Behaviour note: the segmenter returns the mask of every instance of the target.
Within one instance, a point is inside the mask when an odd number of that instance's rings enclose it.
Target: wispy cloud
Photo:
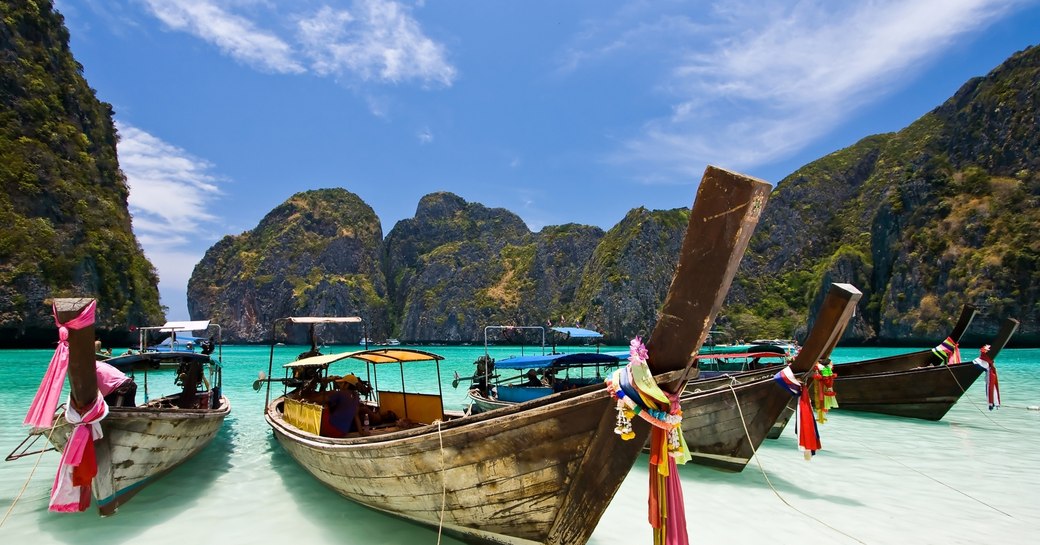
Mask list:
[[[1015,4],[997,0],[880,0],[869,2],[722,0],[701,11],[697,22],[679,17],[679,23],[665,24],[659,9],[641,20],[628,13],[590,26],[561,64],[568,70],[580,70],[583,63],[636,48],[658,47],[669,63],[656,84],[657,91],[672,99],[671,115],[646,121],[639,135],[627,140],[614,160],[651,165],[648,181],[669,181],[698,174],[709,161],[737,168],[754,167],[784,158],[820,138],[861,107],[897,90],[902,80],[960,37],[989,25],[1012,9]]]
[[[145,0],[145,4],[155,16],[172,29],[187,32],[215,45],[224,53],[241,62],[262,71],[278,73],[302,73],[306,69],[294,59],[291,46],[273,33],[261,29],[247,18],[230,13],[213,0]]]
[[[427,127],[422,129],[417,132],[417,137],[421,145],[425,145],[433,142],[434,138],[432,131]]]
[[[209,210],[221,193],[218,184],[220,180],[210,172],[213,166],[206,161],[193,156],[188,152],[136,127],[121,122],[117,124],[120,137],[118,148],[120,165],[127,179],[130,191],[128,201],[133,220],[134,231],[146,254],[160,272],[162,285],[185,287],[194,267],[211,241],[205,234],[211,231],[219,218]]]
[[[356,78],[362,81],[376,81],[394,83],[417,79],[424,84],[450,86],[456,76],[456,69],[447,61],[444,47],[426,36],[418,22],[412,17],[409,9],[396,2],[384,0],[356,0],[350,10],[338,10],[325,5],[312,16],[298,19],[298,36],[313,69],[317,74]]]
[[[456,77],[456,69],[447,59],[446,47],[427,36],[409,7],[392,0],[353,0],[348,10],[324,4],[314,10],[312,1],[279,4],[257,0],[220,1],[216,0],[143,0],[147,9],[170,29],[188,33],[214,45],[227,55],[246,65],[265,72],[292,74],[310,73],[337,78],[351,84],[364,83],[397,84],[415,81],[426,87],[450,86]]]

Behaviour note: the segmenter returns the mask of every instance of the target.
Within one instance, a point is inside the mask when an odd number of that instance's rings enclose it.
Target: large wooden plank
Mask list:
[[[705,171],[693,206],[675,274],[656,326],[647,344],[650,368],[656,374],[677,370],[689,369],[699,348],[704,341],[728,291],[737,268],[767,200],[772,186],[764,181],[709,165]],[[674,393],[682,383],[672,383],[663,388]]]

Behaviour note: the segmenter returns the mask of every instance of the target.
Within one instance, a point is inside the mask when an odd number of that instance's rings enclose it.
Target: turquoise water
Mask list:
[[[1004,350],[997,359],[1004,407],[988,412],[979,380],[943,420],[936,423],[835,411],[820,429],[824,450],[810,462],[802,460],[791,428],[778,440],[766,442],[744,473],[731,474],[691,465],[680,467],[691,543],[706,544],[734,543],[1015,544],[1036,543],[1034,535],[1040,528],[1040,411],[1026,408],[1040,405],[1040,350]],[[0,518],[15,504],[0,530],[1,543],[41,545],[59,542],[80,545],[135,543],[182,545],[185,541],[215,543],[437,544],[437,530],[422,527],[355,505],[319,484],[280,449],[263,419],[264,392],[250,388],[259,371],[267,371],[268,347],[224,347],[224,386],[233,410],[218,438],[199,455],[141,492],[113,517],[102,519],[93,511],[68,515],[48,513],[46,506],[58,456],[53,452],[0,463]],[[0,354],[0,449],[6,455],[25,437],[21,421],[52,353],[42,350],[6,350]],[[593,545],[653,543],[646,519],[647,460],[644,455],[629,474],[592,537]],[[465,390],[450,387],[454,370],[467,377],[483,347],[429,347],[447,358],[440,366],[446,406],[459,409],[465,401]],[[404,376],[409,391],[437,391],[434,366],[421,364]],[[838,349],[833,357],[837,363],[900,353],[905,349]],[[174,391],[169,371],[149,373],[150,398]],[[277,347],[276,362],[290,361],[304,347]],[[380,386],[389,387],[400,381],[397,369],[379,373]],[[520,353],[518,348],[497,348],[494,358]],[[460,543],[445,535],[440,543]],[[977,352],[966,348],[965,359]]]

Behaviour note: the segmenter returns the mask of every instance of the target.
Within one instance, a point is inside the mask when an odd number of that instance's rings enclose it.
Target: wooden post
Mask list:
[[[78,330],[68,329],[69,355],[68,375],[71,397],[77,411],[85,411],[93,404],[98,393],[94,352],[95,328],[93,324]],[[58,321],[63,323],[76,317],[94,299],[88,298],[63,298],[54,300]]]
[[[849,284],[833,283],[830,288],[827,295],[810,328],[810,333],[791,366],[794,373],[803,373],[811,370],[819,359],[829,356],[842,336],[862,294],[858,289]],[[828,327],[816,327],[816,324],[826,324]]]
[[[703,176],[691,212],[676,271],[660,316],[647,344],[649,355],[648,364],[655,375],[671,371],[688,369],[705,338],[728,291],[737,268],[767,200],[771,185],[761,180],[708,165]],[[678,381],[661,386],[674,394],[681,385]]]

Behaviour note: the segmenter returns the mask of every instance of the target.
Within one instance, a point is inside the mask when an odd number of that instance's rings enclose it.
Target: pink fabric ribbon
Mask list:
[[[57,309],[52,307],[55,318],[55,322],[59,329],[59,342],[48,368],[30,407],[23,423],[39,428],[47,428],[51,426],[67,371],[69,359],[68,329],[79,330],[94,323],[95,317],[96,301],[92,301],[81,312],[77,317],[63,324],[57,321]]]
[[[55,512],[82,512],[90,506],[91,483],[93,478],[97,473],[97,466],[94,448],[94,441],[103,437],[100,421],[107,416],[109,409],[100,393],[90,408],[81,415],[75,410],[70,398],[65,416],[66,420],[74,426],[73,432],[65,446],[52,488],[49,509]]]

